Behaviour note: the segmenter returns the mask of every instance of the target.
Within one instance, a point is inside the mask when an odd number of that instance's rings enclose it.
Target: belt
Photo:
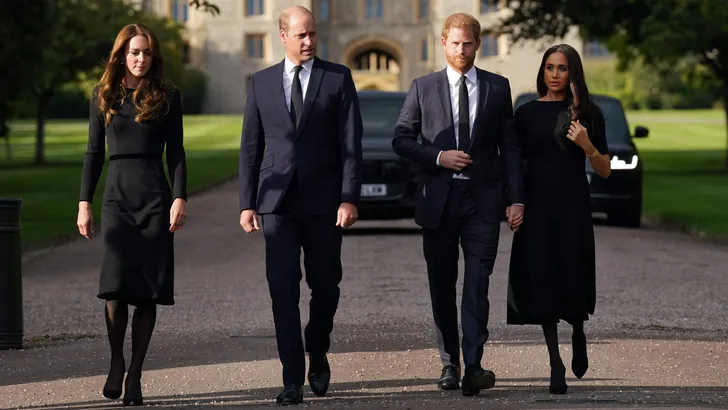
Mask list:
[[[162,154],[154,153],[137,153],[135,154],[114,154],[109,156],[109,161],[112,161],[122,159],[162,159]]]
[[[449,183],[451,186],[456,187],[470,187],[471,185],[471,181],[470,179],[458,178],[452,178]]]

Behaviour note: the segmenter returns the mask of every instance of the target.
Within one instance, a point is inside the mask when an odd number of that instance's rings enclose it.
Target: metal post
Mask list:
[[[21,255],[20,219],[22,199],[14,198],[0,198],[0,350],[21,349],[23,344],[23,329]]]

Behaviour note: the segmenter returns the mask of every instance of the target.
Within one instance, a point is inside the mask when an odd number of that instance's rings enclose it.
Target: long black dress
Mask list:
[[[90,102],[89,139],[83,166],[80,200],[91,202],[105,161],[105,141],[109,149],[109,165],[103,197],[101,216],[101,236],[104,246],[104,253],[100,276],[98,298],[119,301],[135,305],[142,303],[174,305],[174,262],[173,233],[169,232],[170,208],[174,198],[186,198],[186,165],[183,136],[181,93],[176,89],[168,94],[166,102],[155,119],[139,123],[135,121],[136,109],[131,101],[133,90],[126,88],[127,99],[116,104],[117,114],[113,115],[109,126],[105,126],[103,114],[98,109],[95,91]],[[164,171],[163,156],[166,144],[166,164],[172,184],[171,190]]]
[[[519,107],[515,114],[516,126],[521,138],[526,165],[526,199],[523,224],[514,235],[509,270],[507,313],[507,324],[541,324],[563,320],[570,322],[586,320],[594,313],[596,288],[594,235],[591,216],[589,187],[585,173],[586,157],[583,150],[567,138],[569,122],[568,103],[564,101],[532,101]],[[590,113],[591,120],[580,121],[587,129],[590,141],[602,154],[607,152],[604,118],[598,107],[593,104]]]

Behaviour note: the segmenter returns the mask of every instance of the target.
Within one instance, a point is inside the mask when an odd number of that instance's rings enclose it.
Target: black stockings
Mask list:
[[[104,391],[104,396],[115,399],[121,395],[121,386],[125,368],[125,363],[123,353],[123,347],[128,319],[128,304],[117,301],[107,301],[105,308],[105,313],[109,342],[111,350],[111,365]],[[144,359],[146,355],[156,321],[156,304],[139,305],[135,308],[132,320],[132,355],[126,381],[126,391],[125,398],[137,399],[141,398],[141,385],[140,381]]]
[[[564,394],[567,390],[565,375],[566,370],[559,353],[557,322],[542,324],[544,335],[549,355],[551,370],[550,384],[549,389],[552,394]],[[576,321],[572,323],[573,328],[572,341],[573,354],[572,363],[572,370],[579,379],[584,375],[588,367],[588,363],[586,347],[586,340],[583,329],[583,321]]]

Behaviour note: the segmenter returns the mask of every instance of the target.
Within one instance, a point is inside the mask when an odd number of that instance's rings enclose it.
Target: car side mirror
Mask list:
[[[635,128],[635,132],[634,137],[637,138],[646,138],[649,134],[649,129],[645,127],[641,126],[636,126]]]

